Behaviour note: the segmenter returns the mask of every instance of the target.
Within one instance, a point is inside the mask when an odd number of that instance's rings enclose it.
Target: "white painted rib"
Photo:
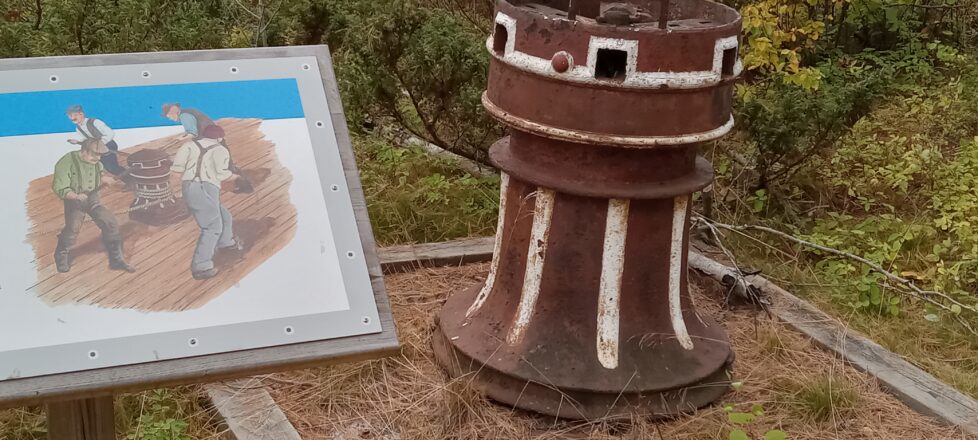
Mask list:
[[[609,201],[602,259],[602,268],[600,280],[597,322],[597,350],[599,362],[607,369],[614,369],[618,367],[619,361],[620,307],[620,298],[624,260],[624,253],[627,231],[630,202],[625,199],[611,199]]]
[[[507,30],[507,39],[503,54],[509,56],[515,52],[516,33],[517,31],[516,20],[512,17],[501,12],[498,12],[495,20],[496,24],[501,25]],[[490,37],[489,49],[490,47],[490,52],[494,52],[492,49],[492,42],[495,36],[495,35]]]
[[[687,350],[692,350],[694,347],[683,317],[681,303],[681,297],[683,258],[683,249],[686,219],[689,196],[679,196],[674,199],[674,210],[669,271],[669,302],[671,319],[674,332],[681,346]]]
[[[477,296],[476,299],[467,311],[466,318],[470,317],[482,307],[493,288],[499,264],[506,212],[507,197],[509,182],[509,175],[503,171],[500,175],[501,179],[500,184],[500,198],[496,234],[496,238],[494,244],[493,255],[490,269],[484,286]]]
[[[507,340],[511,344],[517,344],[522,340],[526,328],[529,324],[539,295],[555,200],[555,192],[548,189],[539,188],[536,192],[534,214],[521,297],[514,323]]]
[[[716,40],[714,47],[714,57],[712,69],[712,74],[722,76],[723,54],[725,50],[732,49],[738,49],[739,47],[738,37],[736,35]],[[743,70],[742,61],[738,54],[733,67],[733,75],[737,76],[741,74]]]

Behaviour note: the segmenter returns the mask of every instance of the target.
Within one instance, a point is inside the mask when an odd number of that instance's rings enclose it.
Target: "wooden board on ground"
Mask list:
[[[492,257],[494,238],[490,237],[464,239],[447,242],[391,246],[382,249],[380,253],[381,264],[385,273],[414,270],[421,267],[442,266],[454,266],[472,263],[490,261]]]
[[[238,440],[302,440],[298,433],[272,398],[263,384],[261,377],[205,385],[205,391],[218,413],[224,420],[230,430],[228,437]]]

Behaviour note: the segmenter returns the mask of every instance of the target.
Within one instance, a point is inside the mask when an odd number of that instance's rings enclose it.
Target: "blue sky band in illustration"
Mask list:
[[[272,79],[266,80],[201,83],[34,92],[0,94],[0,107],[9,110],[0,121],[0,136],[16,136],[71,132],[76,129],[64,114],[70,105],[82,105],[88,115],[102,119],[114,129],[127,129],[178,125],[162,116],[162,104],[177,102],[188,108],[196,108],[216,120],[224,118],[254,118],[266,120],[304,118],[304,114],[296,79]]]

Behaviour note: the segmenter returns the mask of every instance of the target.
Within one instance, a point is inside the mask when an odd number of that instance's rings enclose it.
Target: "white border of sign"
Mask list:
[[[128,337],[89,343],[32,349],[29,358],[39,362],[62,362],[74,352],[86,370],[20,379],[0,380],[0,408],[55,400],[84,398],[162,386],[208,381],[311,365],[371,358],[390,354],[399,347],[371,229],[328,48],[324,46],[293,47],[0,60],[0,93],[175,83],[188,82],[178,63],[213,65],[214,69],[195,69],[193,82],[289,78],[297,81],[317,163],[350,308],[343,311],[153,335]],[[188,350],[187,341],[192,338],[214,341],[207,346]],[[0,364],[16,359],[9,353],[0,354]],[[282,329],[288,327],[297,331],[284,339]],[[133,351],[144,350],[137,363],[133,363]],[[90,350],[100,352],[96,360],[89,359]],[[239,345],[242,338],[253,342],[246,347]],[[232,332],[239,338],[226,338]],[[127,350],[127,355],[112,355]]]

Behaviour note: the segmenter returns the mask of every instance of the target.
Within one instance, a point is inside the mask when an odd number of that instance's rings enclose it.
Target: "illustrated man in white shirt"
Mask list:
[[[232,177],[233,173],[229,170],[230,154],[227,148],[215,139],[198,139],[185,142],[177,152],[170,171],[182,175],[183,199],[201,230],[192,260],[191,271],[194,278],[200,280],[212,278],[218,274],[218,269],[214,266],[213,258],[217,250],[225,249],[242,250],[243,246],[240,240],[233,235],[231,213],[220,203],[221,182]]]
[[[67,109],[66,113],[68,117],[75,126],[78,137],[69,140],[68,142],[73,144],[78,145],[87,140],[97,140],[104,144],[108,151],[103,151],[97,152],[101,155],[100,160],[105,168],[105,170],[115,176],[122,176],[125,170],[118,162],[117,152],[119,148],[114,139],[115,135],[114,131],[102,120],[88,117],[81,105],[73,105]]]

